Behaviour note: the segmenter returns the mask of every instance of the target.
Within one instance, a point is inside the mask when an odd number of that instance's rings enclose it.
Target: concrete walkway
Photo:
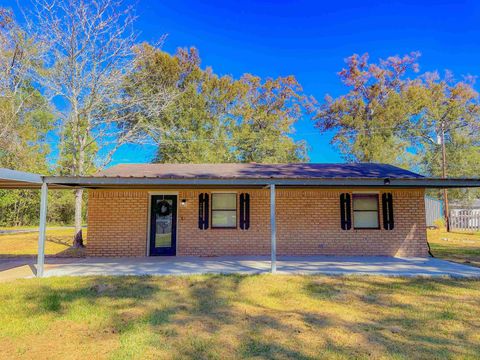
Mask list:
[[[208,258],[184,257],[113,258],[61,259],[50,259],[46,267],[45,276],[82,275],[169,275],[215,273],[240,273],[245,274],[268,273],[270,269],[270,262],[268,257],[250,257],[216,257]],[[328,274],[332,275],[351,274],[361,274],[395,276],[442,276],[465,277],[480,277],[480,268],[463,265],[433,258],[408,258],[374,257],[348,257],[314,256],[312,257],[279,257],[277,261],[277,272],[281,274]]]
[[[213,257],[209,258],[187,257],[156,257],[134,258],[51,258],[46,260],[45,277],[58,276],[115,275],[179,275],[213,273],[236,273],[247,274],[268,273],[270,269],[270,261],[268,257]],[[332,275],[361,274],[391,276],[437,276],[470,277],[480,278],[480,268],[463,265],[433,258],[357,257],[311,256],[313,257],[279,257],[277,261],[277,273],[282,274],[325,274]],[[15,278],[28,278],[34,276],[35,268],[35,259],[0,259],[0,281],[11,280]]]

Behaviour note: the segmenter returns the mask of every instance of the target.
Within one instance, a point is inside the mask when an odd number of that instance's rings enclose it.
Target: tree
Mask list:
[[[47,149],[45,141],[46,132],[52,127],[52,115],[49,110],[48,103],[32,85],[32,69],[42,69],[38,57],[38,50],[37,46],[16,23],[11,12],[0,7],[0,166],[10,166],[15,164],[17,169],[33,169],[38,168],[37,164],[41,164],[40,168],[44,169],[44,159]],[[43,161],[38,160],[43,157]]]
[[[151,111],[138,110],[131,126],[141,127],[146,135],[159,147],[155,161],[166,162],[192,162],[196,163],[241,162],[255,161],[262,162],[280,162],[305,160],[306,155],[304,142],[295,142],[291,137],[294,123],[306,112],[309,101],[303,93],[300,86],[293,77],[263,80],[247,73],[237,80],[229,76],[217,76],[211,68],[201,69],[201,62],[197,49],[179,49],[174,56],[144,44],[137,48],[137,68],[133,75],[135,84],[141,82],[144,86],[134,89],[127,83],[128,92],[141,91],[154,92],[166,89],[175,94],[174,100],[157,116],[151,116]]]
[[[442,80],[438,73],[427,73],[422,78],[421,88],[423,92],[424,106],[420,116],[411,119],[410,132],[412,139],[412,145],[416,147],[416,151],[422,154],[421,160],[423,167],[427,173],[445,178],[449,176],[477,176],[480,157],[480,105],[478,101],[478,94],[473,87],[473,78],[467,77],[464,81],[456,82],[451,73],[447,71],[446,75]],[[445,217],[448,231],[449,225],[448,193],[444,188],[443,193]]]
[[[234,86],[233,79],[226,77],[220,78],[213,74],[211,70],[201,71],[200,66],[200,59],[196,49],[179,49],[176,55],[172,56],[149,45],[144,44],[137,48],[137,66],[134,76],[133,84],[142,82],[143,87],[132,89],[129,83],[128,94],[135,91],[148,92],[164,92],[166,88],[169,93],[175,94],[174,100],[162,111],[155,116],[149,109],[139,110],[134,118],[136,126],[140,125],[148,136],[158,147],[156,161],[172,163],[187,162],[227,162],[234,159],[229,151],[230,143],[229,134],[229,123],[227,107],[231,106],[236,99],[238,91]]]
[[[407,78],[407,74],[418,72],[418,53],[412,53],[402,57],[396,56],[390,57],[385,60],[380,60],[378,64],[368,62],[368,53],[361,56],[355,54],[345,60],[347,65],[339,74],[341,80],[349,89],[347,93],[335,99],[327,95],[314,118],[316,127],[322,132],[336,131],[332,141],[348,161],[393,163],[399,165],[408,166],[412,161],[415,155],[408,151],[409,143],[405,139],[405,131],[411,117],[420,112],[422,107],[422,102],[416,98],[412,89],[416,84]]]
[[[44,173],[48,172],[46,157],[49,149],[46,142],[46,136],[52,125],[53,118],[46,100],[33,86],[32,69],[41,69],[42,64],[39,60],[38,46],[16,22],[11,11],[0,7],[0,167],[14,168],[20,170]],[[35,223],[38,218],[37,214],[39,199],[38,192],[30,190],[0,190],[0,211],[2,215],[0,220],[3,225],[18,225]]]
[[[293,126],[298,120],[311,111],[313,107],[314,100],[305,96],[302,88],[294,76],[282,77],[275,79],[269,78],[264,81],[260,78],[249,74],[244,74],[239,81],[242,85],[243,90],[238,113],[241,121],[237,123],[234,129],[235,152],[238,161],[243,162],[290,163],[289,162],[307,161],[307,146],[305,141],[294,142],[290,136],[294,131]]]
[[[456,82],[449,71],[442,80],[437,73],[428,73],[412,79],[408,78],[408,73],[418,73],[417,52],[401,58],[397,56],[389,58],[376,64],[369,64],[367,55],[362,56],[354,55],[347,59],[347,67],[339,73],[342,80],[350,89],[348,93],[335,99],[328,96],[315,118],[317,127],[322,131],[336,130],[333,142],[349,160],[383,162],[412,167],[433,176],[476,176],[480,159],[480,108],[477,92],[473,89],[473,77],[467,77],[464,81]],[[448,195],[445,189],[443,195],[445,202],[445,217],[448,225]],[[457,190],[454,194],[457,199],[466,193]]]
[[[56,106],[58,113],[61,143],[60,148],[60,158],[61,172],[76,176],[84,176],[107,164],[117,149],[132,138],[135,131],[134,126],[127,129],[123,125],[133,108],[145,102],[157,100],[143,93],[141,98],[126,96],[123,85],[125,77],[134,67],[134,59],[132,51],[135,41],[135,35],[131,29],[135,18],[133,7],[120,0],[99,0],[94,2],[83,0],[69,0],[52,2],[47,0],[35,0],[30,27],[31,34],[36,36],[43,49],[42,55],[45,69],[37,73],[37,80],[48,97]],[[82,202],[83,190],[78,188],[75,192],[75,229],[74,246],[83,246],[82,231]]]

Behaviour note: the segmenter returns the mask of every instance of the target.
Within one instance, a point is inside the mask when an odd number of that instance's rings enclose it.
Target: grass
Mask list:
[[[23,225],[21,226],[0,226],[0,230],[37,230],[38,228],[38,226]]]
[[[444,229],[427,229],[427,235],[432,254],[436,257],[451,261],[457,262],[480,267],[480,232],[473,233],[461,232],[451,232],[447,233]]]
[[[0,230],[38,230],[38,226],[28,225],[22,225],[18,226],[0,226]],[[48,225],[49,227],[54,228],[68,227],[72,227],[73,225],[69,226],[61,223],[57,223],[59,224],[49,222]],[[81,226],[86,227],[86,223]]]
[[[33,232],[31,233],[9,234],[0,234],[0,257],[11,257],[25,255],[36,255],[38,250],[38,232]],[[53,229],[47,230],[47,237],[45,245],[45,255],[68,256],[77,256],[81,253],[75,249],[70,249],[74,233],[74,228],[64,228],[62,229]],[[83,229],[84,238],[86,238],[86,229]]]
[[[92,358],[97,359],[224,359],[229,358],[284,359],[314,359],[321,358],[344,359],[430,359],[477,358],[480,351],[480,281],[469,280],[371,277],[284,276],[260,275],[251,276],[229,275],[206,275],[183,277],[78,277],[20,280],[0,285],[0,346],[3,358],[68,359]]]

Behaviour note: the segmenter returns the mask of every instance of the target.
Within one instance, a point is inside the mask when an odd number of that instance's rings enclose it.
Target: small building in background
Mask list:
[[[425,202],[426,224],[427,227],[435,227],[437,226],[436,222],[439,220],[444,220],[443,201],[429,196],[425,196]]]
[[[452,214],[455,215],[479,215],[480,213],[480,199],[476,199],[471,202],[457,202],[455,201],[450,203],[450,209]]]

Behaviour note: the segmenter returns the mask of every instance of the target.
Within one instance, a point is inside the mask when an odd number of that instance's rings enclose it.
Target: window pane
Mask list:
[[[155,247],[172,247],[172,226],[173,214],[170,209],[170,212],[163,215],[157,214],[155,216]],[[157,206],[161,206],[164,212],[168,208],[162,206],[163,204],[163,203],[167,203],[172,210],[173,205],[173,201],[169,199],[167,200],[157,200],[156,202]]]
[[[212,211],[212,227],[232,227],[232,228],[236,227],[236,211]]]
[[[354,212],[354,228],[378,228],[379,224],[378,223],[378,212],[376,211],[356,211],[358,212]]]
[[[354,210],[377,210],[378,208],[378,202],[377,195],[369,196],[355,196],[354,194],[353,200],[353,204]]]
[[[227,194],[219,193],[216,193],[212,194],[212,210],[218,209],[225,210],[236,210],[236,194],[226,193]]]

